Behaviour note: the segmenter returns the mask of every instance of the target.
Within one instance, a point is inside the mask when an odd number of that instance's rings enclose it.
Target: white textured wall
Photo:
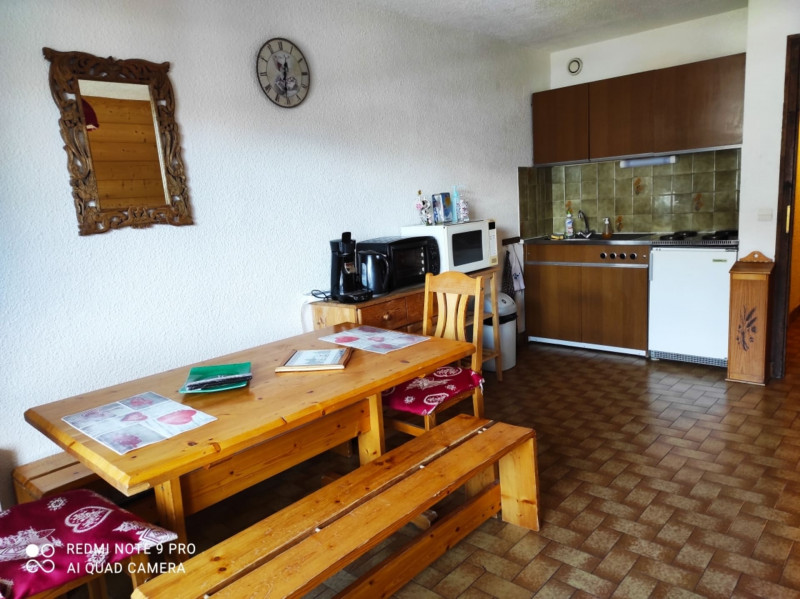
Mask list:
[[[3,107],[0,152],[0,402],[4,427],[0,441],[0,501],[10,504],[10,467],[56,452],[56,447],[22,420],[25,408],[299,333],[301,297],[313,288],[329,289],[329,241],[348,229],[358,239],[399,233],[399,226],[414,221],[413,204],[417,188],[432,194],[462,183],[469,190],[474,217],[495,217],[502,237],[518,234],[517,166],[531,164],[530,97],[536,55],[473,36],[426,27],[381,13],[352,8],[345,0],[241,0],[234,3],[209,0],[70,0],[1,0],[0,5],[0,103]],[[49,91],[42,46],[117,57],[169,61],[196,226],[178,228],[163,226],[79,238],[58,125],[58,113]],[[255,83],[255,54],[263,42],[280,35],[300,44],[312,67],[312,89],[303,106],[290,110],[274,108]]]
[[[556,88],[668,67],[744,52],[746,47],[748,12],[745,8],[601,42],[550,53],[550,88]],[[571,75],[567,70],[567,64],[574,56],[583,60],[583,70],[577,75]]]
[[[777,214],[785,80],[787,36],[800,33],[800,3],[795,0],[749,0],[748,11],[746,82],[745,94],[740,203],[740,257],[757,250],[774,259],[777,225],[783,222],[783,215]],[[798,263],[800,257],[794,255],[793,262]]]

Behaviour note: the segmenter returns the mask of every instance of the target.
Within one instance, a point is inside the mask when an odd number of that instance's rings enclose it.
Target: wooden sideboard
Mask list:
[[[395,330],[403,330],[410,333],[419,333],[422,327],[424,295],[424,284],[412,287],[404,288],[364,302],[350,304],[333,301],[318,301],[310,303],[315,330],[345,322],[351,322]],[[495,360],[497,380],[502,380],[502,362],[500,341],[499,318],[497,306],[498,280],[502,267],[498,266],[470,273],[471,276],[484,275],[490,295],[492,310],[490,314],[484,314],[484,319],[491,317],[493,325],[493,349],[483,349],[483,361]]]

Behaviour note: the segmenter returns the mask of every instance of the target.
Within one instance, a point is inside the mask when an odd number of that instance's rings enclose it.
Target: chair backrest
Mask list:
[[[426,274],[425,285],[422,334],[426,335],[473,342],[477,351],[471,356],[471,369],[481,373],[482,365],[482,357],[484,306],[484,276],[471,276],[455,271],[448,271],[438,275]],[[468,328],[471,324],[471,335],[468,335]],[[434,315],[437,316],[434,329]]]

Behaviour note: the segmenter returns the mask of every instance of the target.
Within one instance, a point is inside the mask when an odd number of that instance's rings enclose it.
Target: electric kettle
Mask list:
[[[383,295],[392,290],[389,287],[390,267],[388,258],[382,253],[372,250],[358,250],[358,269],[360,274],[362,286],[369,289],[373,292],[373,296],[378,296]]]

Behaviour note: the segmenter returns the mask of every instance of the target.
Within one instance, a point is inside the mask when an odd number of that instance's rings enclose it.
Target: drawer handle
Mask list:
[[[382,317],[383,322],[384,321],[388,321],[392,319],[391,313],[386,312]]]

